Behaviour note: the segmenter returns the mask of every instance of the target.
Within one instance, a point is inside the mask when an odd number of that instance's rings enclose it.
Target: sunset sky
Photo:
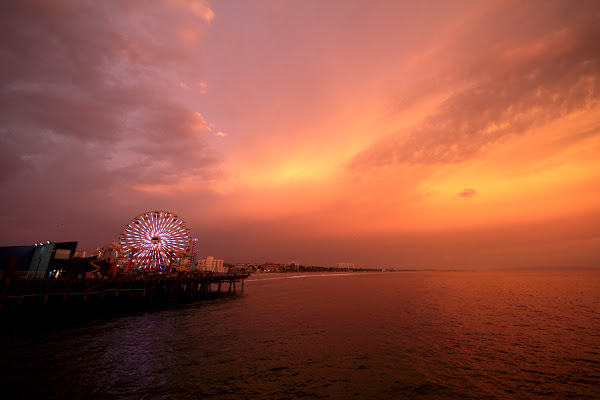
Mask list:
[[[234,262],[291,262],[328,266],[348,261],[360,266],[459,268],[541,266],[600,267],[600,3],[596,1],[361,1],[339,0],[207,1],[190,0],[124,1],[33,0],[0,2],[0,179],[1,185],[0,246],[25,245],[41,241],[79,241],[79,249],[96,249],[116,239],[129,221],[145,211],[168,210],[185,220],[198,242],[199,254]]]

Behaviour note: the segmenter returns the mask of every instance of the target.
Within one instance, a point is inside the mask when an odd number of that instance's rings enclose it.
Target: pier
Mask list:
[[[150,275],[138,277],[95,278],[77,279],[25,279],[3,280],[0,295],[0,313],[16,313],[30,311],[59,311],[73,309],[104,309],[135,308],[192,302],[211,296],[230,295],[243,292],[245,279],[250,275],[230,273],[216,274],[178,275]]]

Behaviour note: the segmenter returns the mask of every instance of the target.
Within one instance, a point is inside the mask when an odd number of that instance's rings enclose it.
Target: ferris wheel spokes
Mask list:
[[[171,266],[176,258],[188,254],[190,247],[190,234],[185,222],[172,213],[164,211],[155,211],[142,214],[135,218],[125,227],[120,236],[120,244],[126,251],[131,264],[138,268],[145,269],[159,269]]]

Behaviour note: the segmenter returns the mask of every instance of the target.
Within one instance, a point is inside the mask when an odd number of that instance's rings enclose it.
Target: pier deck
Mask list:
[[[159,275],[139,277],[96,278],[78,279],[14,279],[4,283],[0,300],[0,312],[17,312],[21,310],[67,309],[73,307],[106,308],[136,305],[145,306],[190,302],[212,295],[243,293],[244,280],[250,275],[246,274],[204,274],[202,275],[178,276]]]

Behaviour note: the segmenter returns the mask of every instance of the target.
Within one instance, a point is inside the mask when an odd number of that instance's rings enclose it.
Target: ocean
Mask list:
[[[69,322],[3,326],[0,338],[0,383],[2,398],[117,399],[498,399],[600,399],[600,270],[534,270],[526,271],[433,271],[330,274],[261,274],[245,282],[244,293],[165,309]]]

